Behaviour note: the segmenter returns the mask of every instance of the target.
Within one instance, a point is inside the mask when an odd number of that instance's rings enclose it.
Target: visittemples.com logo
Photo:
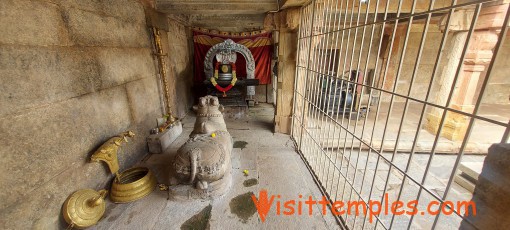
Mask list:
[[[438,214],[450,215],[456,212],[465,216],[472,215],[476,215],[476,204],[472,201],[446,201],[442,202],[436,201],[432,201],[426,205],[425,210],[418,210],[418,200],[404,201],[397,200],[393,201],[389,200],[388,193],[384,194],[383,200],[370,200],[367,202],[357,200],[343,201],[338,201],[330,202],[324,196],[319,200],[315,200],[312,196],[304,197],[298,194],[298,199],[283,200],[281,195],[270,194],[265,190],[260,190],[258,197],[254,194],[251,197],[255,205],[261,221],[264,222],[272,209],[277,216],[306,215],[313,216],[314,206],[319,205],[321,214],[328,215],[328,209],[330,209],[332,215],[343,215],[347,213],[347,215],[368,216],[371,224],[376,216],[393,214],[394,215],[440,215]]]

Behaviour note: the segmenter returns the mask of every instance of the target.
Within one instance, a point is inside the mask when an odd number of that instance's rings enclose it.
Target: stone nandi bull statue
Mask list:
[[[186,183],[192,184],[198,189],[208,189],[209,184],[224,178],[226,172],[230,173],[231,161],[230,161],[233,144],[232,139],[228,131],[222,114],[223,106],[219,104],[218,98],[213,96],[200,97],[198,105],[194,106],[193,108],[197,115],[193,131],[188,140],[178,151],[173,165],[179,181]]]

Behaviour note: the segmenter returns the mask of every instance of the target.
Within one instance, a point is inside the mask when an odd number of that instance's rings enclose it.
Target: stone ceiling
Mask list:
[[[259,30],[263,29],[264,18],[269,11],[275,11],[279,9],[284,9],[292,7],[298,7],[308,3],[311,0],[154,0],[156,9],[171,16],[176,16],[186,21],[189,25],[211,29],[216,29],[221,31],[236,32]],[[430,0],[416,0],[416,12],[425,11],[429,8]],[[399,1],[388,0],[390,1],[388,13],[393,13],[397,12]],[[402,5],[402,13],[409,13],[411,10],[411,0],[406,0]],[[435,4],[435,8],[446,7],[451,1],[441,0]],[[379,0],[379,14],[385,10],[387,0]],[[371,13],[374,13],[376,1],[371,1],[369,8]],[[367,4],[361,4],[357,3],[356,8],[360,5],[362,13],[367,8]],[[316,0],[325,4],[332,4],[333,1],[321,0]],[[340,12],[344,11],[339,5],[334,8]],[[457,0],[461,2],[474,1],[472,0]]]
[[[223,31],[240,32],[244,31],[259,30],[263,28],[264,17],[268,11],[274,11],[278,9],[277,0],[193,0],[156,0],[156,7],[157,10],[170,15],[178,15],[186,17],[191,25],[211,29],[217,29]]]

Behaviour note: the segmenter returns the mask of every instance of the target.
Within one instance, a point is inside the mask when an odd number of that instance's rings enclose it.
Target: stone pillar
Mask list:
[[[398,24],[394,35],[393,33],[395,25],[386,25],[384,29],[383,48],[382,52],[380,56],[383,60],[381,66],[381,70],[379,76],[379,87],[386,90],[392,90],[396,79],[396,75],[402,51],[403,41],[405,31],[407,27],[407,24]],[[388,69],[386,75],[386,79],[383,86],[383,79],[386,66]],[[392,49],[390,50],[392,36],[394,36]],[[391,56],[389,65],[387,65],[387,60],[391,53]]]
[[[496,45],[500,31],[508,6],[508,4],[500,4],[482,8],[465,57],[462,61],[463,66],[459,75],[458,81],[454,91],[450,107],[468,113],[472,113],[479,94],[478,89],[479,85],[484,80],[486,68],[492,59],[494,46]],[[454,80],[463,49],[467,38],[467,34],[470,26],[474,11],[473,9],[462,9],[455,12],[452,16],[450,26],[451,33],[449,43],[446,45],[444,59],[446,63],[441,73],[438,77],[440,87],[433,103],[445,106]],[[449,112],[446,117],[442,131],[440,135],[454,141],[461,140],[464,138],[469,120],[467,116],[456,113]],[[427,122],[424,128],[430,132],[436,134],[439,128],[443,110],[433,107],[427,115]],[[445,19],[439,25],[444,27]]]
[[[291,124],[293,108],[294,84],[295,76],[298,33],[299,15],[299,9],[288,9],[274,15],[278,18],[276,27],[279,29],[278,44],[278,71],[277,86],[275,120],[275,132],[281,133],[290,134],[291,130]]]

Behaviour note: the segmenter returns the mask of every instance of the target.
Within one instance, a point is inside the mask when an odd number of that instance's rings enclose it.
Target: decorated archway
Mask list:
[[[246,46],[236,43],[232,39],[228,39],[223,42],[215,45],[210,48],[206,54],[204,61],[204,70],[205,74],[208,79],[213,77],[214,73],[213,60],[215,56],[221,56],[220,60],[223,64],[227,64],[231,62],[235,62],[236,53],[240,53],[245,58],[246,62],[246,67],[247,79],[255,79],[255,62],[253,56],[250,51]],[[247,86],[247,95],[251,96],[255,95],[255,86]]]

